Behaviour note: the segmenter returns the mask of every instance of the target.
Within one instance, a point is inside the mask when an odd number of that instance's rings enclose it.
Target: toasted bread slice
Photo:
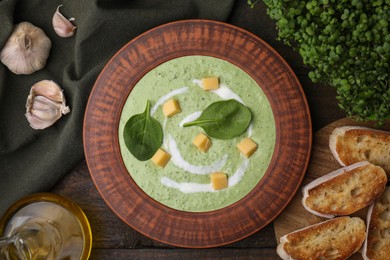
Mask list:
[[[381,131],[364,127],[350,126],[335,128],[330,137],[329,143],[330,149],[337,160],[342,166],[350,165],[360,161],[369,161],[374,164],[382,167],[390,179],[390,132]]]
[[[278,255],[283,259],[336,259],[346,259],[354,253],[359,250],[364,241],[366,227],[364,221],[357,217],[350,218],[352,217],[339,217],[322,222],[290,233],[280,238],[280,243],[277,248]]]
[[[364,161],[336,170],[315,180],[303,187],[303,195],[302,204],[308,211],[318,216],[331,218],[337,215],[349,215],[369,205],[382,194],[385,189],[387,181],[387,177],[385,171],[380,167],[365,161]]]
[[[387,187],[385,191],[379,199],[374,203],[370,207],[367,216],[367,237],[363,247],[362,254],[364,259],[369,259],[382,260],[390,259],[390,187]]]

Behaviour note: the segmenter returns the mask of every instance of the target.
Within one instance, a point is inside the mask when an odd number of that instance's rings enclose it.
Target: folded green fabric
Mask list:
[[[71,171],[83,158],[82,128],[84,113],[89,94],[98,75],[110,58],[125,44],[136,36],[154,27],[171,21],[196,18],[226,21],[232,9],[234,0],[90,0],[47,1],[31,0],[20,1],[14,0],[0,0],[0,49],[4,45],[12,31],[13,25],[23,21],[28,21],[41,28],[52,41],[52,46],[46,66],[41,70],[29,75],[16,75],[0,62],[0,215],[16,200],[30,193],[48,191],[67,173]],[[37,82],[45,79],[52,80],[58,83],[64,91],[67,103],[71,110],[52,126],[43,130],[35,130],[30,127],[25,116],[25,105],[31,86]],[[55,34],[52,24],[53,15],[60,4],[64,4],[60,9],[66,18],[74,17],[77,28],[76,34],[69,38],[61,38]]]

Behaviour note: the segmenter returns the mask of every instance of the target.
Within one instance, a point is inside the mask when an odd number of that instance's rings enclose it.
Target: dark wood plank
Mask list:
[[[129,259],[135,260],[162,259],[213,259],[217,260],[221,259],[228,260],[234,259],[235,260],[276,259],[280,259],[273,248],[258,248],[236,249],[232,249],[176,249],[175,250],[169,249],[113,249],[107,250],[95,249],[91,255],[91,259],[107,260],[116,259],[114,260]]]

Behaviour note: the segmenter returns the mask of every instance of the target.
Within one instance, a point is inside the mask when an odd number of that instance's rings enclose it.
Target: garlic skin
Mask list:
[[[58,84],[53,81],[49,80],[43,80],[38,82],[31,87],[30,92],[27,98],[26,107],[26,112],[25,116],[33,129],[43,129],[48,127],[54,124],[61,116],[66,114],[70,112],[70,108],[65,104],[66,100],[62,90]]]
[[[73,36],[77,27],[72,24],[73,23],[70,22],[75,20],[75,18],[66,19],[60,12],[59,9],[62,5],[59,5],[56,10],[56,11],[53,16],[52,20],[53,28],[57,35],[64,38]]]
[[[30,74],[45,67],[51,47],[51,41],[41,29],[28,22],[21,22],[15,26],[13,31],[0,53],[0,59],[3,64],[9,68],[9,70],[16,74]]]

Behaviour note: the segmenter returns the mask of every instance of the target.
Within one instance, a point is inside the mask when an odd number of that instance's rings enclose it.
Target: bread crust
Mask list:
[[[283,259],[322,259],[320,258],[337,260],[347,258],[359,250],[365,238],[365,233],[366,227],[364,221],[356,216],[352,218],[347,216],[345,217],[337,217],[290,233],[280,238],[280,243],[277,248],[278,255]]]
[[[370,259],[380,260],[384,260],[389,259],[390,253],[390,187],[387,187],[385,191],[379,199],[374,203],[370,207],[367,214],[367,237],[363,247],[362,254],[363,258],[367,260]]]
[[[390,132],[383,131],[359,126],[345,126],[341,127],[335,128],[330,136],[329,143],[330,150],[337,161],[343,166],[349,165],[361,161],[369,161],[374,164],[382,167],[390,179]]]
[[[335,216],[348,215],[368,206],[384,192],[387,181],[387,176],[383,169],[366,161],[353,164],[334,171],[315,180],[303,187],[303,196],[302,203],[306,210],[314,214],[322,217],[331,218]]]

